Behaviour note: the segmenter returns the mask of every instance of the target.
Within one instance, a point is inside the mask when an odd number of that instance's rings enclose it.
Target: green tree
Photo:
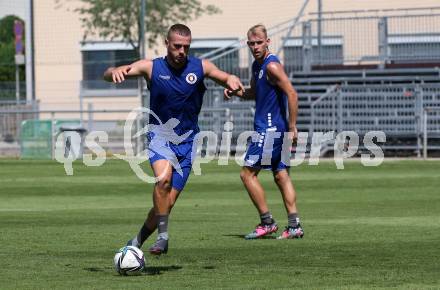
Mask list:
[[[110,40],[116,39],[128,42],[136,49],[139,47],[139,32],[140,24],[139,20],[141,0],[80,0],[84,4],[79,8],[75,8],[74,11],[80,14],[80,19],[85,30],[84,39],[85,40],[92,36]],[[177,22],[183,23],[196,18],[204,14],[214,14],[220,12],[219,8],[212,5],[203,5],[197,0],[146,0],[145,26],[146,28],[147,45],[151,48],[155,47],[159,37],[164,36],[169,26]],[[57,1],[61,4],[61,0]]]
[[[15,20],[19,20],[23,22],[19,17],[13,15],[9,15],[0,19],[0,82],[11,82],[15,81],[15,47],[14,24]],[[23,80],[25,79],[24,66],[20,66],[20,79]]]

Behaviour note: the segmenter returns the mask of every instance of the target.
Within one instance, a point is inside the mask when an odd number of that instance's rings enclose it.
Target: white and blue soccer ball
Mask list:
[[[132,246],[125,246],[116,253],[114,257],[114,265],[117,272],[122,275],[137,275],[141,273],[145,267],[145,260],[143,252],[139,248]]]

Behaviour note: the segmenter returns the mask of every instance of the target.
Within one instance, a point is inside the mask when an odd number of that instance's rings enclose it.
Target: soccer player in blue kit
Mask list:
[[[231,91],[245,90],[237,77],[220,70],[211,61],[188,56],[191,40],[191,30],[183,24],[174,24],[169,29],[165,42],[167,50],[167,55],[153,60],[140,60],[131,64],[108,69],[104,74],[104,79],[109,82],[120,83],[127,77],[141,76],[146,78],[150,91],[150,110],[159,118],[160,122],[150,114],[150,122],[156,129],[147,133],[148,144],[149,158],[155,177],[160,177],[155,185],[153,193],[153,201],[154,207],[150,210],[144,223],[139,232],[133,239],[129,240],[127,244],[140,248],[145,240],[158,228],[158,236],[155,242],[149,249],[150,254],[159,255],[168,251],[168,218],[171,210],[184,187],[190,173],[194,156],[193,147],[193,139],[199,131],[198,122],[198,115],[201,109],[204,94],[206,90],[203,80],[206,76]],[[174,136],[184,136],[177,142],[172,140]],[[171,126],[162,126],[168,123],[174,124]]]
[[[267,169],[272,170],[275,182],[281,192],[287,213],[288,225],[278,239],[302,238],[304,233],[299,220],[296,204],[296,193],[289,175],[289,164],[285,164],[282,157],[283,141],[289,141],[288,148],[296,142],[297,136],[296,120],[298,107],[297,94],[285,72],[278,58],[269,51],[269,40],[266,29],[263,25],[259,24],[250,28],[247,34],[248,39],[247,44],[252,54],[255,59],[252,66],[252,74],[250,90],[233,92],[225,88],[225,97],[229,98],[234,95],[247,99],[256,99],[256,106],[254,124],[254,130],[258,134],[248,148],[245,158],[245,162],[240,174],[243,183],[253,203],[256,207],[260,215],[260,222],[252,232],[245,236],[246,239],[256,239],[277,232],[278,226],[270,212],[266,201],[264,189],[258,179],[258,175],[261,169]]]

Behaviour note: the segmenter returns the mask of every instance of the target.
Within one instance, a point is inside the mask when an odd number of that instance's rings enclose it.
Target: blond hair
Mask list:
[[[259,31],[263,33],[267,39],[267,31],[266,27],[262,24],[256,24],[249,29],[247,33],[248,37],[250,35],[256,34]]]

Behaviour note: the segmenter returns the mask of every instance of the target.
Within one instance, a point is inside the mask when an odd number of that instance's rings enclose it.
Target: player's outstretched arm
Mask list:
[[[204,72],[204,75],[232,92],[245,91],[244,87],[240,80],[237,76],[227,73],[219,69],[211,62],[209,60],[203,59],[202,64]]]
[[[146,76],[149,81],[152,69],[152,60],[140,60],[128,65],[124,65],[117,67],[109,67],[105,72],[103,77],[105,81],[116,83],[120,83],[124,81],[128,77]]]
[[[234,92],[228,89],[225,89],[224,91],[224,95],[225,99],[231,99],[233,95],[234,96],[237,96],[243,99],[252,100],[250,99],[255,99],[255,81],[253,77],[252,76],[250,83],[250,87],[248,87],[244,90],[246,91],[240,91]]]
[[[280,63],[272,62],[267,65],[267,73],[270,81],[277,86],[287,95],[289,115],[289,132],[291,132],[294,140],[297,138],[297,133],[296,124],[298,109],[298,98],[297,93],[290,81],[283,67]]]

